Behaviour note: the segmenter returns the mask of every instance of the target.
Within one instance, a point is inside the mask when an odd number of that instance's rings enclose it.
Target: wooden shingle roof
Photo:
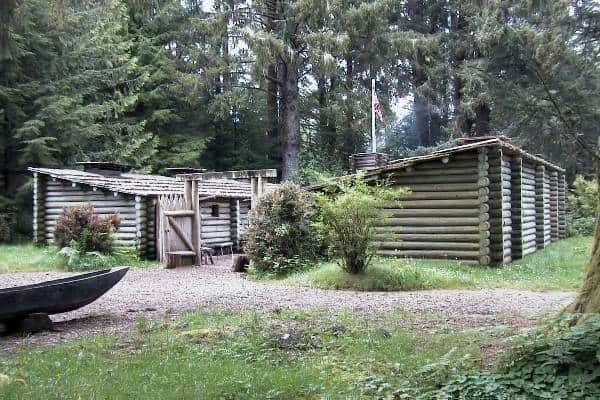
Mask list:
[[[42,174],[57,179],[115,192],[143,196],[154,196],[163,194],[184,193],[184,182],[175,178],[158,175],[153,175],[129,173],[124,173],[116,175],[106,175],[85,171],[70,169],[36,168],[30,166],[29,171]],[[210,179],[202,182],[200,186],[200,195],[210,197],[241,198],[251,198],[251,184],[246,182],[226,179]]]

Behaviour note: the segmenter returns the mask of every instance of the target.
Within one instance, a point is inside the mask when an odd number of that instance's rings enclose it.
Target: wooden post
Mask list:
[[[192,242],[194,251],[196,254],[195,259],[196,265],[201,265],[201,231],[202,227],[201,218],[200,190],[201,181],[192,181],[191,188],[191,200],[192,210],[194,211],[194,215],[192,223]]]
[[[259,195],[259,185],[258,178],[256,177],[252,177],[251,180],[251,209],[255,208]]]

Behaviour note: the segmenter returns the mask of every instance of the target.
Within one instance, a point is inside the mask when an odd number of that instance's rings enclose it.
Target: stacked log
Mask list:
[[[45,242],[49,244],[54,243],[54,229],[58,218],[66,207],[81,206],[89,202],[94,208],[94,213],[101,215],[106,215],[117,213],[121,219],[121,224],[115,234],[115,247],[136,247],[138,243],[137,214],[135,196],[113,192],[108,192],[97,190],[87,186],[53,179],[49,179],[45,186],[44,207],[45,213],[44,220]]]
[[[520,197],[520,202],[513,197],[514,200],[512,212],[520,216],[517,221],[513,221],[513,237],[518,239],[513,242],[513,251],[516,258],[520,258],[528,254],[533,253],[536,249],[536,226],[536,178],[535,165],[520,159],[520,189],[517,185],[516,175],[519,173],[518,169],[513,170],[513,183],[515,187],[513,194]]]
[[[513,157],[511,164],[511,202],[512,206],[511,215],[512,231],[511,235],[512,253],[512,258],[517,259],[522,258],[523,240],[522,220],[524,214],[522,204],[522,169],[523,161],[521,157]]]
[[[377,168],[385,166],[388,162],[388,158],[387,154],[381,153],[357,153],[349,156],[349,165],[350,173],[355,173],[358,171],[366,171]]]
[[[550,217],[551,237],[551,241],[553,242],[557,241],[559,237],[558,219],[558,172],[554,170],[549,171],[549,187],[550,193],[549,197],[550,207]]]
[[[157,211],[157,198],[145,197],[147,221],[146,224],[146,238],[147,242],[146,257],[153,259],[156,259],[157,255],[157,217],[156,219]]]
[[[545,248],[550,239],[550,203],[549,194],[550,196],[549,181],[547,175],[546,167],[542,165],[538,165],[536,168],[535,183],[535,195],[536,193],[535,204],[536,242],[536,246],[539,250]]]
[[[34,243],[44,243],[45,239],[45,225],[44,221],[45,213],[44,195],[46,178],[37,172],[33,174],[33,213],[32,217],[33,221],[33,239]]]
[[[202,201],[201,204],[201,213],[202,217],[201,232],[202,245],[212,246],[232,242],[231,227],[231,216],[230,199],[214,199],[216,200]],[[218,215],[213,216],[213,206],[218,206]]]
[[[544,167],[544,212],[544,248],[551,243],[551,196],[549,168]]]
[[[489,254],[489,180],[487,176],[488,165],[486,152],[471,151],[452,155],[449,161],[437,160],[425,162],[403,169],[395,170],[386,176],[394,186],[408,188],[412,193],[401,196],[400,201],[401,207],[391,204],[383,209],[387,215],[378,228],[378,254],[394,256],[436,259],[456,259],[472,264],[486,264],[490,263]]]
[[[511,173],[511,161],[509,156],[503,154],[502,148],[498,147],[491,149],[488,155],[489,162],[490,198],[489,202],[490,214],[490,247],[492,263],[498,265],[507,264],[512,261],[512,221],[511,198],[512,194]]]
[[[564,172],[558,171],[558,200],[557,204],[558,210],[558,231],[559,239],[564,239],[566,236],[566,189],[565,176]]]

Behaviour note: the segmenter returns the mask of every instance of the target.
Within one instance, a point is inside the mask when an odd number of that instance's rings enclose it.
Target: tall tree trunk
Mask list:
[[[481,104],[476,107],[475,111],[476,117],[476,132],[478,136],[490,135],[490,116],[491,110],[487,104]]]
[[[420,146],[428,147],[433,145],[429,123],[430,121],[429,104],[427,99],[414,93],[414,98],[413,102],[415,122],[414,121],[415,127],[414,128],[418,137],[418,142]]]
[[[580,293],[574,302],[568,307],[568,311],[583,313],[600,313],[600,190],[599,188],[598,195],[597,218],[595,232],[592,246],[592,250],[587,267],[587,273],[584,279]],[[596,181],[600,188],[600,137],[598,140],[598,148],[597,157],[595,161]]]
[[[290,62],[284,69],[284,82],[282,86],[284,106],[283,115],[284,119],[283,124],[284,137],[283,148],[283,159],[282,178],[285,180],[295,180],[298,170],[300,149],[301,145],[299,112],[299,75],[297,67]]]

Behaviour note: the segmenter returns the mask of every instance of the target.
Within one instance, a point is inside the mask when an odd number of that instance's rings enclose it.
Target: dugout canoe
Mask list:
[[[6,321],[22,319],[33,313],[44,313],[50,315],[71,311],[92,303],[118,283],[128,271],[128,267],[121,267],[81,274],[62,279],[52,280],[30,285],[0,289],[0,321]]]

